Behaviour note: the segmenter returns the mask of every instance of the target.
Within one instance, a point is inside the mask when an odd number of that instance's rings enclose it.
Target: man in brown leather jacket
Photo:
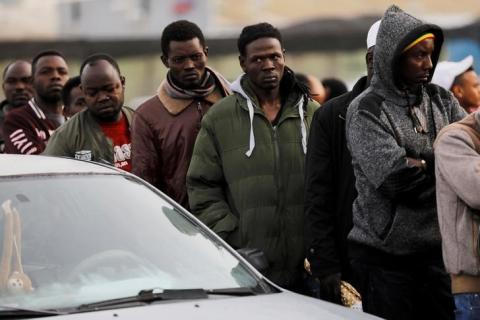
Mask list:
[[[201,119],[213,104],[230,93],[229,84],[222,76],[206,66],[208,50],[202,32],[197,25],[188,21],[182,20],[171,23],[164,29],[161,40],[162,54],[162,61],[169,70],[166,77],[160,85],[155,96],[147,100],[137,109],[133,123],[132,139],[133,173],[149,182],[188,209],[188,202],[185,178],[192,154],[193,148],[200,126]]]

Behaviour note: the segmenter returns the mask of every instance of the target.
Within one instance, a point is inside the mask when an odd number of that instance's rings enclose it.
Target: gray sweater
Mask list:
[[[404,47],[426,32],[432,32],[435,36],[435,49],[432,55],[433,70],[435,68],[443,39],[443,33],[437,26],[426,24],[402,11],[397,6],[391,6],[385,13],[378,33],[374,56],[374,75],[370,87],[352,102],[347,112],[347,145],[351,152],[358,194],[353,207],[353,228],[349,235],[349,239],[368,247],[374,248],[393,255],[407,255],[423,252],[440,246],[440,236],[435,205],[435,183],[433,171],[433,143],[437,133],[446,125],[463,118],[465,113],[451,93],[433,84],[427,84],[417,92],[411,93],[399,83],[398,70],[391,66],[398,66],[401,52]],[[427,133],[417,133],[408,107],[414,104],[419,105],[422,113],[426,117]],[[430,170],[426,171],[407,165],[407,157],[426,160]]]

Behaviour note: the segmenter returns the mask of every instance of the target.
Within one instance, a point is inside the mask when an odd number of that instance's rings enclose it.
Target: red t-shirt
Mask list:
[[[122,112],[122,118],[118,121],[114,123],[101,123],[100,125],[103,132],[106,136],[112,140],[114,148],[114,163],[115,167],[119,168],[126,171],[131,172],[132,167],[131,160],[131,138],[128,121]]]

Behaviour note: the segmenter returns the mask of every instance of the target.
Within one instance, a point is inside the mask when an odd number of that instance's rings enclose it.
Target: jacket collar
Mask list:
[[[168,112],[173,115],[176,115],[180,113],[190,105],[195,99],[180,99],[174,98],[169,95],[165,89],[167,79],[164,79],[157,90],[157,96],[160,101]],[[231,94],[230,83],[222,76],[214,70],[207,67],[207,68],[216,79],[216,86],[214,91],[203,99],[211,104],[215,103],[227,95]]]
[[[129,126],[129,130],[131,130],[133,119],[134,110],[126,106],[123,106],[121,110],[121,111],[126,118]],[[98,127],[98,129],[100,129],[100,125],[88,109],[82,112],[84,112],[87,119],[88,119],[87,123],[92,125],[93,126]]]
[[[307,93],[302,91],[302,88],[298,87],[295,76],[290,69],[286,68],[285,72],[280,84],[288,94],[288,96],[283,104],[282,108],[286,108],[282,112],[281,118],[279,119],[278,124],[288,118],[300,118],[301,139],[302,149],[306,155],[307,141],[307,130],[305,120],[305,110],[307,103]],[[261,114],[264,118],[265,116],[262,110],[258,105],[258,101],[254,93],[249,80],[243,73],[237,79],[232,85],[232,90],[237,93],[236,98],[241,107],[247,111],[249,115],[250,125],[249,144],[249,148],[245,154],[248,158],[251,156],[255,147],[255,136],[253,126],[254,113]],[[251,100],[255,99],[255,103]]]
[[[284,75],[281,81],[281,91],[287,95],[283,97],[282,106],[282,119],[286,115],[290,115],[291,111],[296,112],[294,108],[303,96],[306,103],[308,92],[301,92],[300,88],[297,85],[295,80],[293,71],[287,67],[285,67]],[[243,109],[248,110],[246,102],[247,100],[251,100],[255,113],[264,114],[261,108],[257,97],[253,90],[251,82],[246,74],[241,74],[231,85],[232,91],[244,98],[244,101],[239,100],[240,105]]]

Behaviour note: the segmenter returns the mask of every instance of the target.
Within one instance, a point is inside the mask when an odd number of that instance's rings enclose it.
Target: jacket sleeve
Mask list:
[[[367,178],[382,195],[389,199],[406,204],[419,204],[435,198],[435,184],[434,177],[420,168],[407,165],[407,157],[406,150],[398,144],[391,129],[380,119],[382,115],[380,111],[376,111],[369,107],[360,105],[349,121],[347,132],[352,157],[358,164]]]
[[[334,149],[330,144],[330,137],[332,129],[330,121],[332,121],[331,110],[332,105],[325,105],[314,114],[311,126],[306,157],[305,172],[305,236],[307,255],[313,275],[320,278],[329,274],[341,272],[340,258],[337,252],[335,240],[336,232],[342,232],[335,229],[336,223],[334,201],[335,196],[334,192],[333,169],[332,157]]]
[[[473,142],[468,134],[459,129],[454,129],[443,134],[436,142],[435,147],[436,169],[437,176],[442,175],[442,180],[447,182],[449,186],[462,201],[466,203],[472,209],[480,210],[480,198],[477,191],[480,190],[480,156],[475,149]]]
[[[225,192],[226,182],[223,173],[222,164],[215,137],[209,122],[208,114],[203,120],[201,129],[197,137],[187,175],[187,188],[190,208],[193,214],[197,216],[200,220],[220,236],[225,239],[238,227],[238,218],[232,212],[227,201]]]
[[[34,127],[24,118],[20,117],[15,114],[9,113],[6,117],[4,125],[5,153],[22,154],[39,154],[45,149],[45,143],[37,134]]]
[[[155,141],[154,131],[140,113],[135,113],[133,117],[132,132],[132,173],[140,177],[155,186],[160,186],[161,184],[158,178],[161,175],[157,172],[161,167],[158,150],[156,149],[154,141]]]

